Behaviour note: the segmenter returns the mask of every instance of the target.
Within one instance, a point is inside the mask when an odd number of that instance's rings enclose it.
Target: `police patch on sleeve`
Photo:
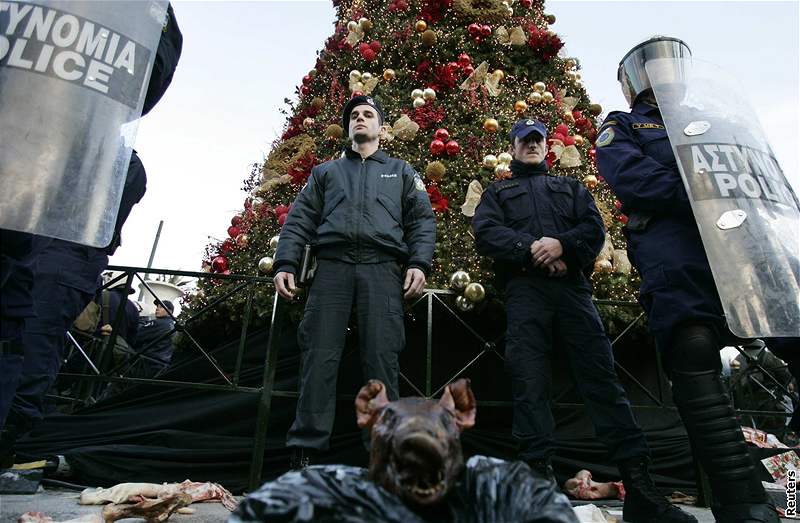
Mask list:
[[[595,143],[595,147],[601,147],[605,146],[609,144],[613,141],[614,137],[614,130],[612,127],[608,127],[600,133]]]
[[[420,191],[426,191],[426,189],[424,183],[420,177],[419,175],[415,175],[414,177],[416,189]]]

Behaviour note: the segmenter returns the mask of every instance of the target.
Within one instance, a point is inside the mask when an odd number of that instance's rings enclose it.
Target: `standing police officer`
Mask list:
[[[710,479],[714,497],[713,513],[719,522],[778,522],[777,514],[767,503],[767,497],[755,470],[721,376],[720,350],[727,332],[721,304],[689,201],[645,67],[647,60],[659,58],[686,58],[690,51],[683,41],[667,37],[654,37],[633,48],[620,62],[618,77],[631,108],[629,113],[611,112],[603,124],[596,144],[598,167],[622,204],[621,211],[630,217],[625,229],[629,258],[641,275],[640,301],[648,316],[649,325],[672,383],[673,398],[685,425],[694,454],[699,459]],[[681,78],[681,71],[674,71],[674,77]]]
[[[591,298],[591,286],[584,272],[590,268],[604,243],[605,233],[602,219],[589,192],[575,178],[550,176],[546,162],[546,128],[541,122],[529,119],[516,121],[510,133],[513,160],[511,164],[512,178],[495,182],[484,191],[472,222],[479,254],[493,257],[498,278],[504,285],[507,317],[505,367],[511,375],[514,408],[512,432],[519,442],[519,458],[527,462],[535,472],[554,480],[550,459],[555,450],[554,432],[555,424],[549,406],[550,356],[553,346],[562,347],[569,359],[576,383],[594,425],[596,434],[609,450],[611,460],[617,463],[624,482],[626,494],[623,516],[629,522],[697,522],[694,518],[668,503],[653,484],[648,472],[649,451],[644,435],[635,421],[624,391],[616,376],[611,346]]]
[[[311,244],[319,261],[298,333],[298,340],[302,353],[300,391],[295,420],[287,436],[287,445],[293,449],[291,468],[307,466],[318,451],[327,450],[334,420],[336,379],[352,305],[356,306],[364,380],[378,379],[385,383],[390,400],[398,398],[398,356],[404,345],[403,299],[421,294],[431,265],[435,240],[435,220],[424,184],[412,167],[404,161],[390,157],[379,148],[379,131],[384,119],[382,108],[373,97],[355,95],[345,106],[341,121],[353,142],[342,157],[316,166],[294,203],[282,230],[276,254],[275,285],[282,298],[292,299],[296,291],[295,282],[305,244]]]

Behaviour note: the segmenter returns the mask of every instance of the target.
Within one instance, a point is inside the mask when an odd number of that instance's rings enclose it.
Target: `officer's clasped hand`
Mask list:
[[[562,277],[566,275],[568,271],[568,268],[564,261],[559,259],[545,266],[548,272],[548,277]]]
[[[560,241],[554,238],[548,237],[543,237],[532,243],[530,249],[532,262],[535,267],[544,267],[559,259],[563,253],[563,249]]]
[[[417,268],[411,268],[407,270],[403,287],[404,293],[404,298],[407,299],[413,298],[421,295],[425,285],[426,279],[423,271]]]
[[[294,274],[283,271],[276,274],[273,280],[277,291],[281,297],[288,300],[292,300],[294,297],[297,289],[295,283],[295,279]]]

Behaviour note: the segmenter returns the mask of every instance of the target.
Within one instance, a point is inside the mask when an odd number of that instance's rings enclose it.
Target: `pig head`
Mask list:
[[[442,500],[449,490],[454,485],[464,466],[460,437],[461,431],[473,426],[475,422],[476,402],[468,379],[460,379],[446,387],[441,399],[437,401],[420,398],[405,398],[389,403],[384,384],[377,380],[370,380],[360,391],[355,402],[358,426],[371,429],[371,448],[369,470],[370,478],[385,489],[396,494],[407,503],[422,507],[432,505]]]

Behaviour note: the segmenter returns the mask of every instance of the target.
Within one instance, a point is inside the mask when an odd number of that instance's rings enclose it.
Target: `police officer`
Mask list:
[[[4,326],[20,324],[14,338],[8,344],[18,356],[10,361],[0,354],[0,379],[10,385],[4,388],[0,402],[0,463],[7,465],[13,460],[13,442],[44,417],[44,397],[53,383],[61,365],[66,331],[90,300],[98,287],[100,274],[108,266],[108,259],[121,243],[121,230],[134,205],[140,201],[146,191],[146,173],[137,153],[133,150],[110,245],[104,248],[90,247],[67,241],[17,233],[13,237],[30,236],[36,255],[27,254],[27,264],[14,260],[9,265],[14,271],[0,290],[2,306],[3,338],[13,329]],[[147,114],[163,95],[172,80],[182,48],[182,36],[171,5],[168,9],[166,22],[160,39],[143,106],[143,115]],[[4,254],[3,265],[5,272],[6,258]],[[11,231],[3,231],[3,238]]]
[[[327,450],[334,419],[336,379],[352,305],[356,306],[364,380],[377,379],[385,382],[390,400],[398,398],[398,355],[404,346],[403,299],[420,295],[431,266],[435,240],[435,221],[424,183],[406,161],[389,157],[379,146],[379,132],[385,116],[377,100],[369,96],[354,96],[344,107],[342,122],[353,142],[342,157],[316,166],[294,203],[282,230],[275,258],[275,285],[282,298],[291,299],[296,292],[295,281],[305,244],[313,245],[318,264],[298,332],[298,340],[302,353],[300,391],[295,420],[287,435],[287,445],[293,449],[292,469],[307,465],[318,451]]]
[[[554,481],[550,459],[555,450],[554,432],[555,424],[549,407],[550,353],[555,345],[566,351],[579,390],[595,428],[596,435],[608,448],[611,460],[618,464],[626,490],[623,519],[633,522],[694,522],[694,518],[669,504],[654,486],[647,470],[649,451],[644,435],[635,421],[624,391],[616,375],[611,347],[591,298],[591,286],[586,276],[604,243],[605,233],[602,219],[589,192],[574,177],[549,175],[546,160],[546,128],[540,121],[529,119],[516,122],[510,132],[512,157],[511,179],[494,182],[484,191],[472,221],[478,252],[494,259],[498,279],[505,292],[507,319],[505,366],[511,375],[514,413],[512,431],[519,444],[519,458],[527,462],[536,472]]]
[[[613,189],[629,219],[624,231],[628,244],[628,256],[641,275],[640,301],[648,316],[649,325],[672,383],[673,398],[685,425],[694,453],[709,476],[714,497],[713,513],[719,522],[778,522],[777,514],[768,504],[765,492],[748,453],[739,424],[730,405],[730,398],[722,382],[719,350],[723,347],[726,331],[722,308],[692,211],[645,67],[647,60],[658,58],[682,58],[690,56],[687,45],[676,38],[654,37],[632,48],[619,63],[618,78],[632,111],[610,113],[601,127],[596,146],[599,171]]]

